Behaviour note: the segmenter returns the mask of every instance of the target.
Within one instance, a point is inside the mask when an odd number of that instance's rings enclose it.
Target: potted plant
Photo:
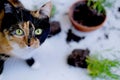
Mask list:
[[[104,23],[106,19],[106,13],[105,6],[111,6],[111,4],[112,3],[108,2],[108,0],[80,0],[78,1],[72,5],[69,12],[69,16],[70,20],[75,28],[81,31],[82,31],[86,32],[95,30],[101,27],[102,27],[102,26]]]
[[[67,63],[71,66],[83,68],[86,68],[88,73],[92,78],[92,80],[97,80],[95,79],[99,78],[99,80],[120,80],[120,74],[114,71],[116,71],[120,69],[120,63],[119,59],[112,59],[112,60],[108,58],[104,58],[101,54],[101,52],[105,52],[106,51],[101,51],[99,54],[99,52],[94,54],[90,54],[90,50],[88,49],[75,49],[70,53],[72,54],[68,55],[67,59]]]

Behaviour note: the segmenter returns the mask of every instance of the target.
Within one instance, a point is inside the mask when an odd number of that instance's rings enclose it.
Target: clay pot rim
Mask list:
[[[73,4],[70,8],[69,11],[68,16],[69,14],[69,18],[75,28],[80,31],[87,32],[95,30],[101,27],[103,27],[101,26],[105,23],[107,15],[106,17],[106,11],[105,14],[105,18],[103,22],[101,22],[101,24],[94,26],[88,27],[85,25],[83,25],[77,22],[73,19],[73,13],[75,5],[76,4],[80,2],[85,2],[87,0],[82,0],[78,1],[74,3]]]

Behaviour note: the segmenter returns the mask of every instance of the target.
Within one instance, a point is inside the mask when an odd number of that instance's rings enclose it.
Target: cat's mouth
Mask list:
[[[39,40],[36,39],[36,40],[28,42],[27,45],[27,47],[32,48],[30,47],[34,48],[38,48],[40,45]]]
[[[14,57],[25,59],[32,56],[33,52],[36,48],[25,46],[27,47],[21,48],[17,45],[19,44],[14,44],[13,46],[12,44],[13,50],[11,52],[12,56],[16,56]]]

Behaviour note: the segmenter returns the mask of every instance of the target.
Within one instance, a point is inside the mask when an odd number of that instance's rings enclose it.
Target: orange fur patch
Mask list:
[[[4,18],[4,10],[1,10],[0,13],[0,27],[1,27],[3,16]]]
[[[8,55],[11,55],[9,53],[12,49],[12,48],[9,43],[5,37],[5,35],[4,34],[0,32],[0,53],[4,53]]]
[[[33,17],[39,18],[40,16],[39,10],[35,11],[32,11],[30,12],[32,16],[35,16]]]

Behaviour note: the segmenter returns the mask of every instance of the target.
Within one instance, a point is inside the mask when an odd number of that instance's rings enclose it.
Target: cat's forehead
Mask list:
[[[28,21],[26,22],[25,20],[24,22],[16,23],[18,24],[11,25],[10,29],[16,29],[20,28],[24,29],[25,28],[33,27],[35,26],[31,23],[33,22]]]
[[[31,23],[33,22],[28,21],[27,22],[23,22],[19,24],[18,24],[20,28],[26,29],[27,28],[33,28],[35,26]]]

